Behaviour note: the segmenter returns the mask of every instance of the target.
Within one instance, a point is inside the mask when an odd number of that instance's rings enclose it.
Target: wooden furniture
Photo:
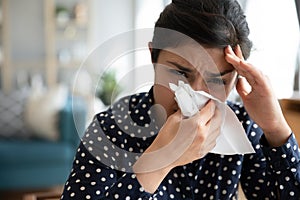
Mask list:
[[[23,200],[59,200],[61,196],[61,192],[59,191],[52,191],[54,192],[49,192],[33,193],[24,195]]]
[[[281,99],[280,102],[281,107],[283,111],[285,117],[290,126],[295,134],[297,140],[299,145],[300,145],[300,105],[300,98],[292,98],[290,99]]]
[[[69,84],[70,78],[76,71],[87,54],[88,28],[88,14],[89,1],[71,0],[67,1],[51,0],[29,0],[25,2],[16,0],[0,0],[0,90],[7,92],[15,89],[19,85],[23,85],[20,81],[27,81],[34,75],[39,74],[42,78],[47,87],[55,86],[58,82],[63,82]]]

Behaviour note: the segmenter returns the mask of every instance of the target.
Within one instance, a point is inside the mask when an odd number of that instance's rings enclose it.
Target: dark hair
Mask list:
[[[160,49],[164,49],[166,47],[170,47],[171,42],[165,42],[165,40],[170,41],[170,35],[160,33],[159,29],[162,28],[177,31],[191,38],[196,41],[204,47],[223,48],[230,45],[234,48],[238,44],[240,45],[243,55],[246,60],[249,57],[252,44],[248,37],[249,33],[249,30],[245,15],[239,3],[235,0],[173,0],[161,13],[159,18],[155,24],[154,34],[152,39],[153,47],[151,54],[152,62],[156,63],[159,55]]]

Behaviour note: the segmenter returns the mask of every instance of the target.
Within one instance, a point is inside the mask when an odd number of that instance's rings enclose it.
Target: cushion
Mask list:
[[[74,148],[66,143],[56,142],[51,142],[44,140],[14,140],[0,140],[0,178],[1,176],[0,186],[1,190],[10,189],[23,190],[53,187],[53,186],[63,184],[67,178],[72,166],[72,162],[75,152]]]
[[[67,99],[68,91],[66,86],[62,85],[58,85],[58,86],[46,91],[38,89],[34,89],[28,98],[25,108],[25,122],[32,135],[41,138],[53,141],[59,140],[59,127],[58,129],[59,112],[64,106]]]
[[[28,89],[24,88],[23,89],[15,90],[11,92],[7,93],[0,91],[0,136],[3,137],[8,138],[12,137],[25,138],[31,137],[27,130],[26,127],[24,120],[24,107],[29,91]]]
[[[18,140],[8,140],[6,141],[0,140],[0,158],[1,156],[0,165],[2,167],[9,167],[13,166],[17,167],[22,167],[26,165],[45,165],[53,163],[57,163],[56,164],[72,162],[74,154],[74,150],[71,145],[64,143],[54,142],[50,142],[43,140],[28,140],[24,141]]]

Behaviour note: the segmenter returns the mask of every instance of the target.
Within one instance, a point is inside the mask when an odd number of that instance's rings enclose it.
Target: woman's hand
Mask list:
[[[205,156],[209,151],[213,149],[216,144],[216,140],[220,133],[220,130],[222,118],[220,111],[211,99],[197,114],[192,117],[187,119],[183,119],[180,110],[170,116],[159,132],[156,138],[150,146],[134,165],[133,170],[137,175],[137,177],[142,186],[149,192],[154,192],[160,183],[170,170],[176,167],[190,163]]]
[[[235,51],[232,50],[230,46],[226,47],[225,52],[225,58],[228,63],[232,64],[237,71],[239,75],[244,77],[239,78],[237,83],[236,88],[243,101],[245,107],[247,111],[250,116],[262,129],[270,145],[275,146],[280,146],[286,142],[291,133],[291,130],[284,117],[280,107],[279,103],[271,86],[269,79],[259,70],[250,64],[244,61],[239,44],[235,49]]]
[[[172,168],[179,166],[185,165],[195,160],[199,159],[203,157],[210,151],[214,148],[216,144],[216,140],[220,133],[221,121],[221,114],[215,103],[211,99],[197,114],[190,118],[182,119],[181,112],[177,112],[168,118],[168,119],[158,136],[158,140],[154,142],[155,147],[157,142],[159,146],[162,140],[165,147],[171,147],[177,154],[177,158],[174,162],[170,163]]]

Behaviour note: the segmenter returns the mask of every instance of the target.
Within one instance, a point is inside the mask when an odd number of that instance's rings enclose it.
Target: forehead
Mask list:
[[[171,60],[176,62],[186,67],[193,68],[200,70],[207,70],[212,72],[216,72],[221,71],[233,69],[233,68],[225,59],[224,49],[220,48],[205,48],[200,45],[189,44],[191,45],[182,45],[178,47],[174,48],[167,48],[161,51],[159,60]]]

